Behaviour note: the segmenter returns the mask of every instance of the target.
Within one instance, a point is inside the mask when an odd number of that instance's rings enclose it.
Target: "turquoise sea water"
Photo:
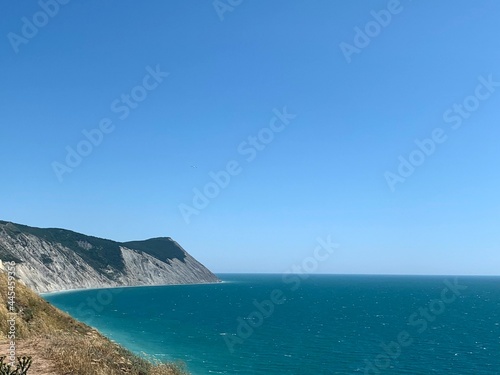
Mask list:
[[[220,275],[222,284],[125,288],[71,292],[44,296],[48,301],[77,318],[95,327],[109,337],[138,353],[144,352],[162,359],[185,361],[193,375],[218,374],[295,374],[299,375],[354,374],[465,374],[469,375],[500,374],[500,278],[482,277],[353,276],[311,276],[301,280],[298,276],[264,275]]]

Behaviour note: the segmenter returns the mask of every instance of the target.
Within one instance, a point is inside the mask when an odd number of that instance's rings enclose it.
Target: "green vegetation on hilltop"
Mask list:
[[[24,234],[30,234],[35,236],[52,244],[59,244],[72,250],[94,269],[100,273],[104,273],[111,268],[122,273],[125,267],[120,248],[125,247],[148,254],[162,261],[170,263],[170,260],[177,259],[184,261],[186,256],[184,252],[174,241],[167,237],[157,238],[141,241],[134,241],[122,243],[85,235],[68,230],[53,228],[43,229],[2,221],[0,221],[0,229],[13,238],[18,238]],[[4,261],[14,261],[18,263],[22,262],[0,245],[0,258]],[[46,256],[43,261],[47,264],[51,261],[50,257]]]
[[[52,244],[60,244],[70,249],[76,253],[87,263],[98,272],[102,272],[109,267],[121,271],[124,269],[124,263],[121,254],[119,243],[109,240],[88,236],[67,230],[54,228],[45,229],[32,227],[0,221],[5,231],[12,237],[17,237],[23,234],[31,234]],[[84,246],[88,244],[91,246]]]
[[[184,261],[186,256],[184,252],[171,238],[167,237],[163,237],[159,238],[155,238],[143,241],[135,241],[123,243],[122,245],[132,249],[138,250],[153,256],[162,261],[170,263],[170,259],[178,259]]]

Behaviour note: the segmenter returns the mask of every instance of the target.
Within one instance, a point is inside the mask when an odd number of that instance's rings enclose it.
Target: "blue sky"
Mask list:
[[[340,246],[330,258],[317,264],[316,273],[498,274],[500,262],[498,148],[500,113],[500,61],[498,1],[391,2],[383,1],[232,1],[231,11],[216,10],[212,1],[72,1],[53,9],[45,21],[39,2],[6,2],[1,5],[0,79],[2,183],[0,197],[1,219],[41,227],[61,227],[101,237],[124,241],[169,235],[215,272],[282,272],[312,256],[317,238],[330,236]],[[240,172],[186,222],[178,206],[193,206],[194,188],[202,191],[213,180],[209,173],[224,170],[228,162],[236,161]],[[56,176],[54,162],[64,165],[68,146],[74,150],[86,139],[82,132],[98,128],[102,119],[110,119],[112,130],[69,172]],[[251,161],[237,147],[259,133],[274,137]],[[147,96],[122,119],[110,106],[133,92]],[[266,131],[276,112],[285,110],[293,117],[281,132]],[[446,141],[429,146],[428,155],[420,151],[414,140],[429,139],[440,128]],[[407,162],[411,155],[418,166],[404,177],[398,174],[401,155]],[[154,69],[170,74],[158,81],[146,79],[149,90],[139,87]],[[458,106],[466,106],[460,128],[454,128]],[[340,47],[343,42],[357,49],[347,58]],[[34,36],[30,34],[26,21],[41,24]],[[377,27],[374,12],[387,24]],[[357,29],[373,36],[359,37]]]

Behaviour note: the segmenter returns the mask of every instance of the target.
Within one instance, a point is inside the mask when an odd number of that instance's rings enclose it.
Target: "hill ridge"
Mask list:
[[[0,220],[0,270],[4,261],[12,261],[16,262],[21,280],[37,292],[48,292],[61,290],[102,287],[176,284],[218,282],[218,278],[204,266],[183,249],[179,244],[170,237],[159,237],[136,241],[120,242],[88,235],[61,228],[39,228]]]

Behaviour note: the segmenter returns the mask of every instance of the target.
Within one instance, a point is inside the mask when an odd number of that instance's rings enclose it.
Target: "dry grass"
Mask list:
[[[46,349],[47,356],[54,360],[62,374],[87,375],[87,374],[104,375],[136,374],[145,375],[174,375],[187,374],[178,366],[170,364],[154,364],[136,356],[118,345],[101,336],[98,332],[94,331],[84,336],[67,334],[61,334],[54,336],[48,336],[47,341],[48,345]]]
[[[17,336],[19,347],[24,348],[23,355],[32,355],[34,359],[34,368],[38,365],[42,368],[51,369],[44,373],[35,373],[39,375],[121,375],[125,374],[138,375],[187,375],[186,371],[180,366],[173,364],[153,363],[137,356],[116,344],[89,327],[75,320],[67,314],[55,308],[31,290],[18,282],[16,287],[17,329]],[[0,340],[5,348],[7,339],[6,334],[8,330],[7,287],[7,276],[0,271]]]
[[[37,335],[64,331],[80,334],[84,334],[90,331],[91,328],[77,321],[65,313],[57,309],[17,280],[15,292],[15,305],[17,316],[16,334],[17,338],[29,338]],[[7,297],[7,275],[0,271],[0,339],[5,339],[8,328],[7,318],[8,314]]]

